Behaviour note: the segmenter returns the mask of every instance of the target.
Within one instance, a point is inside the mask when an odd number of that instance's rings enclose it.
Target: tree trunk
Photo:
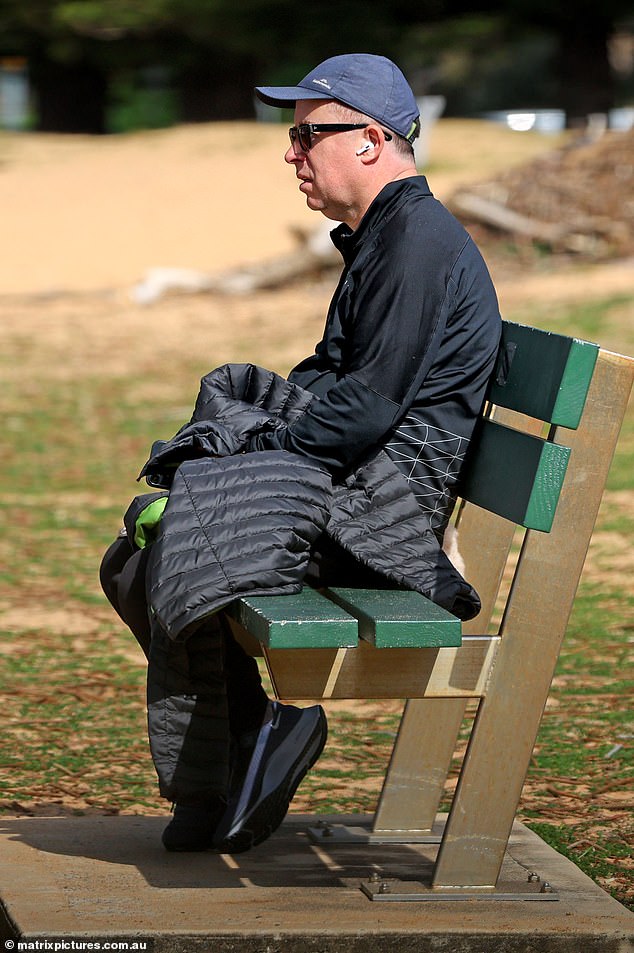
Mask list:
[[[256,69],[253,61],[235,57],[229,59],[226,54],[210,49],[200,52],[199,58],[182,67],[176,78],[179,100],[179,115],[184,122],[199,122],[253,118],[254,114],[253,88],[256,81]]]
[[[568,29],[561,31],[556,68],[559,85],[559,105],[566,111],[568,126],[584,125],[591,113],[606,113],[614,106],[614,80],[608,58],[607,33],[598,21],[588,22],[581,18],[574,24],[568,24]]]
[[[67,64],[53,61],[42,55],[30,57],[29,67],[30,77],[34,90],[37,130],[46,132],[100,134],[106,132],[107,79],[103,72],[93,65],[85,61],[79,61]]]

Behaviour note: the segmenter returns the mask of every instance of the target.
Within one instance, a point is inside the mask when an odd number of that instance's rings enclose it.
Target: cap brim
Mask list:
[[[329,99],[334,98],[329,94],[323,94],[313,89],[308,89],[299,87],[255,87],[255,91],[259,99],[268,105],[292,108],[298,100],[317,99]]]

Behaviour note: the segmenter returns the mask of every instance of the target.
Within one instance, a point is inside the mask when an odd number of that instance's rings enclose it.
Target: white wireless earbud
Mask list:
[[[357,156],[361,155],[374,148],[374,145],[371,143],[366,143],[362,148],[356,151]]]

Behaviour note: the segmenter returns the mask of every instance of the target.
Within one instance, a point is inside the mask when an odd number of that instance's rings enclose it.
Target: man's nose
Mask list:
[[[287,163],[292,164],[296,162],[300,163],[303,162],[305,157],[298,143],[289,145],[289,146],[284,156],[284,159]]]

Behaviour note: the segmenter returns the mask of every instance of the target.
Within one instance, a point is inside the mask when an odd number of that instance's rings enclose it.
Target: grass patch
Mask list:
[[[588,300],[568,305],[559,303],[542,304],[531,302],[506,317],[510,320],[533,325],[556,332],[595,342],[608,349],[631,355],[634,351],[634,323],[632,319],[634,312],[634,294],[617,294]],[[583,283],[583,275],[578,279]]]
[[[559,826],[547,823],[532,822],[529,826],[551,846],[574,863],[585,873],[594,879],[610,893],[618,899],[620,882],[626,882],[631,878],[632,864],[631,847],[622,839],[617,840],[610,838],[600,844],[589,841],[584,826]]]

